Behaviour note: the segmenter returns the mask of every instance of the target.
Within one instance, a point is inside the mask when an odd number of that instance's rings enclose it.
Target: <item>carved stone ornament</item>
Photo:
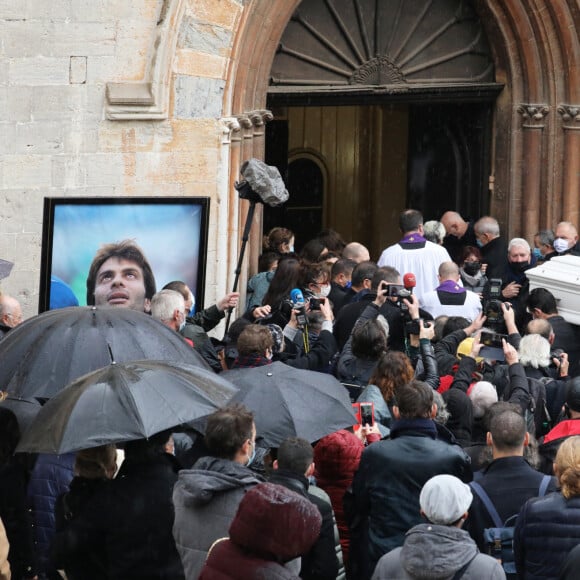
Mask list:
[[[406,80],[404,75],[394,62],[388,56],[378,56],[366,62],[353,72],[349,80],[349,84],[380,85],[392,85],[405,84]]]
[[[557,107],[558,114],[560,114],[565,124],[569,127],[580,128],[580,105],[574,105],[562,104]]]
[[[517,112],[524,118],[524,127],[542,127],[544,118],[548,115],[549,111],[548,105],[542,104],[520,104],[517,108]]]
[[[186,0],[163,0],[160,11],[154,37],[148,57],[145,78],[141,81],[111,82],[107,84],[106,99],[106,115],[109,120],[159,120],[168,118],[169,102],[169,94],[171,83],[171,64],[175,52],[180,21],[185,10]]]
[[[222,140],[222,144],[228,144],[234,141],[240,141],[239,135],[241,128],[239,121],[236,117],[227,117],[220,120],[222,128],[222,132],[223,136]]]

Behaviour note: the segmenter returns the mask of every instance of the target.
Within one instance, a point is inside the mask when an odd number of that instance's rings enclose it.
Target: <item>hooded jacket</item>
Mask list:
[[[381,558],[375,569],[372,580],[385,580],[395,578],[402,580],[412,579],[447,580],[452,579],[456,572],[466,566],[461,580],[498,580],[505,579],[505,574],[499,562],[490,556],[479,553],[476,545],[467,532],[455,527],[430,524],[419,524],[408,532],[403,546],[392,551]]]
[[[254,486],[244,497],[229,530],[229,538],[218,542],[213,546],[199,580],[296,580],[298,577],[282,565],[308,552],[319,535],[321,516],[315,505],[304,497],[281,486],[267,483]]]
[[[198,578],[210,548],[215,541],[228,535],[228,530],[245,492],[262,481],[260,477],[245,466],[230,460],[211,457],[203,457],[195,463],[192,469],[180,471],[173,493],[173,500],[175,508],[175,518],[173,533],[178,551],[182,561],[186,578]]]

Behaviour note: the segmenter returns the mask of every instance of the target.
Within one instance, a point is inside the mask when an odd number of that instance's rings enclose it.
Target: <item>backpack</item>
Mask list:
[[[486,553],[490,555],[499,561],[505,573],[508,578],[515,578],[516,572],[513,547],[513,541],[515,525],[518,515],[517,513],[507,519],[502,523],[499,515],[491,500],[483,488],[479,483],[473,481],[469,484],[474,493],[479,497],[492,520],[495,527],[484,529],[484,540],[487,547]],[[552,476],[546,475],[541,480],[537,497],[544,497]]]
[[[528,378],[528,382],[530,393],[530,400],[526,414],[527,431],[532,434],[538,439],[550,431],[552,424],[552,420],[549,412],[547,408],[546,384],[554,380],[548,377],[543,377],[538,379],[532,378]]]

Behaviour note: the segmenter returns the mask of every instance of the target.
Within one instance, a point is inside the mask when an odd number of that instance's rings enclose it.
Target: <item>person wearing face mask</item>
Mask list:
[[[352,284],[352,273],[357,264],[354,260],[342,258],[334,263],[331,270],[331,288],[329,298],[333,306],[333,312],[335,316],[341,308],[346,302],[348,294],[346,293]]]
[[[553,242],[553,246],[557,256],[569,254],[576,256],[580,256],[580,243],[577,228],[570,222],[564,221],[557,224],[555,231],[555,238]]]
[[[516,324],[521,333],[531,316],[526,309],[526,305],[529,294],[529,281],[525,273],[530,268],[536,266],[536,258],[532,255],[530,246],[526,240],[522,238],[513,238],[508,245],[508,264],[502,279],[503,283],[502,288],[502,297],[504,301],[510,302],[514,310]]]
[[[264,480],[249,467],[255,455],[256,430],[253,415],[244,405],[236,404],[218,410],[208,417],[205,434],[205,443],[210,455],[198,459],[191,469],[181,470],[173,492],[175,515],[173,534],[178,551],[181,557],[186,578],[198,578],[212,544],[220,538],[228,536],[228,530],[246,491]]]
[[[466,246],[463,251],[462,257],[460,261],[460,267],[459,271],[463,285],[466,289],[481,295],[487,283],[488,279],[486,275],[486,266],[482,261],[482,255],[478,248],[471,246]]]
[[[484,216],[477,221],[474,225],[474,230],[478,247],[480,248],[482,257],[482,262],[487,265],[487,269],[486,274],[489,279],[494,278],[502,278],[507,264],[507,248],[505,240],[500,234],[500,226],[496,219],[490,216]]]
[[[151,316],[164,324],[164,325],[180,334],[186,323],[185,308],[185,302],[182,295],[176,291],[167,289],[157,292],[153,297],[151,301]],[[185,340],[193,347],[193,342],[186,338]]]
[[[541,230],[534,235],[534,247],[532,252],[538,262],[548,261],[554,256],[558,255],[553,245],[555,238],[553,230]]]

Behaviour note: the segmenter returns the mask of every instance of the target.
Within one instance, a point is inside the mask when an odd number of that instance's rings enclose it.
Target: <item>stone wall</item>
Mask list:
[[[243,3],[232,0],[35,0],[22,1],[0,0],[0,257],[15,262],[11,276],[1,283],[2,290],[19,297],[27,317],[37,313],[40,272],[43,197],[82,196],[207,196],[211,197],[206,299],[208,304],[231,287],[232,239],[237,239],[237,222],[229,220],[229,145],[224,144],[224,125],[220,120],[228,109],[226,89],[235,30],[243,11]]]

